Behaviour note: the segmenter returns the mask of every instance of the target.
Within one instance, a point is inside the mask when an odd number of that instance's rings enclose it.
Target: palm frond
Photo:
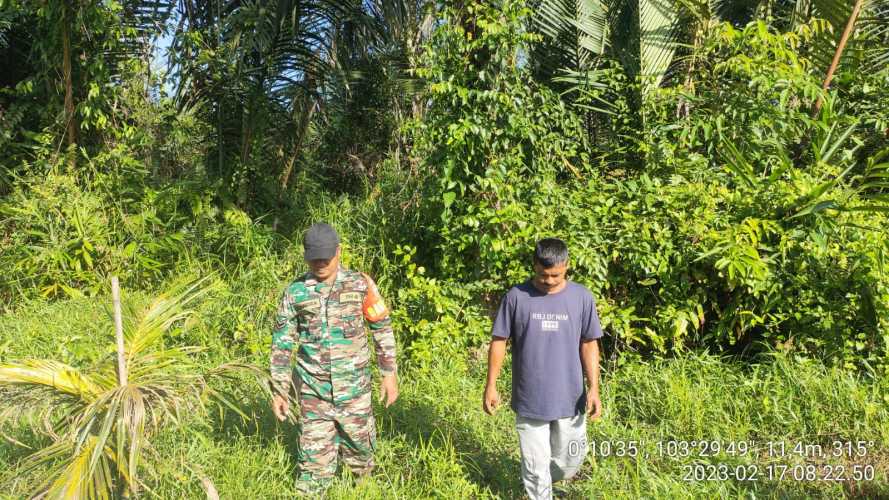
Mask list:
[[[127,358],[129,377],[126,385],[118,385],[115,370],[116,357],[109,356],[93,371],[85,373],[65,364],[50,360],[29,360],[0,364],[0,396],[4,397],[3,417],[20,410],[29,410],[42,416],[46,434],[53,439],[52,443],[30,455],[23,464],[24,473],[40,470],[43,479],[35,493],[60,498],[111,498],[126,489],[135,494],[141,485],[137,473],[151,439],[163,426],[180,422],[182,416],[205,410],[207,401],[245,417],[235,397],[224,390],[211,387],[211,382],[218,379],[243,384],[240,372],[257,379],[262,390],[268,391],[268,376],[264,370],[246,364],[230,363],[205,372],[194,360],[193,354],[201,349],[194,347],[165,348],[160,336],[177,327],[188,328],[189,306],[214,288],[209,278],[178,283],[127,321]]]
[[[104,389],[100,384],[78,370],[63,363],[51,360],[26,360],[19,362],[0,364],[0,386],[42,386],[80,399],[85,402],[94,401]]]
[[[115,483],[112,472],[113,466],[105,455],[101,454],[96,467],[90,472],[90,464],[93,456],[100,452],[98,439],[91,437],[79,448],[71,441],[65,440],[57,442],[28,457],[23,471],[28,472],[50,463],[50,468],[45,475],[45,480],[39,483],[34,492],[35,496],[55,498],[107,499],[112,497]]]
[[[863,70],[871,74],[889,69],[889,0],[871,0],[865,3],[865,9],[859,20],[859,26],[862,51],[865,59]]]
[[[577,75],[594,68],[592,62],[595,57],[607,54],[615,57],[622,62],[628,74],[642,78],[650,89],[660,84],[675,54],[677,39],[679,35],[679,6],[682,0],[542,0],[533,19],[535,27],[547,38],[559,57],[561,64],[560,73]]]
[[[874,72],[886,68],[889,63],[889,50],[886,45],[889,40],[889,0],[865,0],[854,26],[852,35],[843,54],[843,64],[850,64],[859,71]],[[790,25],[796,28],[817,18],[827,21],[828,30],[818,32],[810,45],[808,57],[813,60],[817,67],[826,69],[830,64],[836,50],[838,41],[848,22],[856,0],[796,0]]]
[[[216,285],[211,276],[191,281],[187,281],[176,283],[167,291],[157,296],[143,312],[137,313],[131,309],[124,322],[124,331],[127,344],[127,358],[131,359],[153,344],[167,331],[175,324],[188,319],[194,313],[187,307],[202,297],[213,291]]]
[[[855,0],[808,0],[811,4],[811,15],[826,19],[834,28],[837,33],[837,37],[841,33],[847,22],[855,4]]]
[[[676,48],[679,14],[675,2],[668,0],[640,0],[640,65],[641,75],[649,86],[654,87],[659,86],[673,58]]]
[[[559,46],[575,64],[574,69],[583,69],[591,55],[600,55],[604,53],[608,42],[608,26],[607,5],[600,0],[542,0],[534,18],[535,27],[543,34],[553,40],[559,41]]]

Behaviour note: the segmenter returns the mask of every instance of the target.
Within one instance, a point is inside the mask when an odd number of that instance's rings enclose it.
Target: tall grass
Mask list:
[[[810,361],[781,354],[744,365],[709,355],[691,355],[671,360],[605,365],[603,375],[604,418],[588,426],[590,443],[644,442],[647,457],[589,456],[576,481],[562,487],[569,498],[635,497],[658,498],[745,497],[814,498],[859,497],[876,498],[889,495],[887,381],[868,379]],[[378,438],[377,449],[378,469],[371,478],[356,481],[343,475],[328,492],[328,499],[392,498],[517,498],[523,494],[519,476],[519,453],[512,412],[506,407],[490,418],[479,407],[484,368],[482,359],[467,353],[466,364],[440,360],[429,370],[401,374],[401,399],[389,409],[377,408]],[[160,428],[151,443],[156,458],[140,469],[143,482],[159,498],[205,498],[202,480],[210,481],[224,498],[294,498],[293,479],[299,426],[277,422],[271,415],[266,398],[248,386],[230,385],[231,397],[253,416],[244,421],[231,412],[183,416],[180,427]],[[875,466],[875,480],[849,484],[820,481],[683,481],[684,467],[696,463],[754,464],[761,467],[777,463],[800,464],[806,461],[801,457],[771,458],[761,451],[740,458],[724,454],[709,458],[658,456],[657,442],[703,440],[829,444],[835,440],[871,440],[866,457],[846,461]],[[22,458],[30,452],[23,447],[46,444],[21,422],[7,422],[0,450],[0,482],[12,499],[26,495],[45,468],[27,471]],[[56,324],[90,303],[81,299],[47,305],[40,302],[0,321],[0,340],[16,336],[15,345],[39,345],[47,324]],[[230,349],[212,344],[200,362],[205,369],[233,356]],[[92,349],[95,342],[85,337],[69,340],[69,349]],[[509,365],[500,389],[508,401]],[[232,300],[223,294],[211,300]],[[261,352],[254,361],[263,362]]]
[[[740,362],[707,355],[688,354],[676,359],[645,362],[637,359],[603,366],[604,419],[588,426],[590,443],[641,443],[648,455],[635,457],[590,454],[576,482],[563,486],[569,498],[628,497],[684,498],[889,496],[889,409],[889,383],[784,354]],[[308,224],[324,218],[336,226],[343,237],[348,266],[373,273],[389,299],[396,297],[396,286],[405,281],[393,259],[394,235],[411,233],[415,215],[407,208],[394,221],[392,204],[409,201],[370,189],[362,199],[321,194],[298,207],[280,239],[269,240],[266,230],[232,212],[226,219],[232,230],[222,231],[208,248],[229,253],[215,262],[198,247],[178,271],[197,276],[224,266],[220,285],[193,304],[194,320],[179,324],[164,336],[165,349],[198,344],[204,351],[190,357],[192,374],[244,356],[260,368],[267,363],[270,320],[283,285],[303,270],[299,238]],[[377,473],[365,480],[339,479],[329,491],[328,498],[521,498],[517,441],[512,413],[507,407],[491,418],[479,408],[484,369],[482,357],[469,351],[447,360],[438,354],[420,371],[402,364],[400,400],[390,409],[378,408]],[[160,498],[204,498],[204,484],[212,483],[224,498],[291,498],[299,427],[274,420],[267,399],[252,386],[236,381],[223,384],[232,402],[251,416],[243,421],[233,409],[219,413],[183,412],[177,426],[158,426],[151,438],[152,461],[137,466],[144,487]],[[802,464],[801,457],[777,459],[759,451],[740,458],[724,454],[709,458],[660,456],[656,444],[704,439],[732,442],[778,442],[829,445],[834,441],[864,440],[873,444],[856,463],[875,466],[876,478],[868,482],[787,481],[684,481],[684,467],[697,463],[743,465]],[[106,297],[82,297],[56,301],[22,300],[0,317],[0,364],[23,358],[52,358],[84,373],[110,355]],[[9,419],[0,430],[0,489],[13,498],[23,498],[58,462],[51,460],[31,469],[24,458],[54,441],[20,419]],[[446,334],[465,335],[470,325],[450,316],[448,323],[424,316]],[[137,292],[127,296],[135,311],[150,305],[152,292]],[[396,335],[403,344],[409,335],[408,325],[396,324]],[[508,398],[508,372],[500,392]],[[388,183],[382,189],[397,190],[397,183]],[[309,194],[297,189],[295,197]]]
[[[176,424],[184,414],[200,413],[208,399],[241,413],[224,392],[210,386],[207,381],[219,377],[230,377],[233,371],[243,370],[264,378],[262,370],[232,362],[210,369],[203,369],[195,363],[192,355],[200,349],[195,347],[168,347],[163,337],[172,331],[187,328],[193,312],[189,306],[208,292],[207,279],[182,284],[155,298],[142,310],[128,306],[124,321],[126,380],[116,378],[116,357],[106,356],[86,371],[52,359],[30,358],[0,362],[0,395],[5,403],[0,415],[0,424],[22,425],[42,433],[50,440],[39,446],[20,463],[22,474],[35,473],[35,480],[30,486],[33,495],[54,498],[106,498],[133,494],[146,487],[138,475],[151,448],[150,439],[163,427]],[[101,335],[101,331],[90,330],[83,332]],[[19,440],[14,441],[21,446],[28,447]]]

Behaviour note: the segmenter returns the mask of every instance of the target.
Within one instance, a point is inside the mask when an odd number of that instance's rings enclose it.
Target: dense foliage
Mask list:
[[[332,218],[341,225],[354,260],[380,274],[384,286],[401,297],[403,338],[419,353],[447,349],[453,355],[483,339],[487,314],[508,285],[526,277],[531,243],[542,235],[560,235],[571,245],[573,276],[594,289],[617,351],[660,353],[700,348],[748,352],[771,348],[800,349],[828,359],[874,368],[885,364],[889,351],[886,260],[887,109],[877,97],[889,93],[886,68],[863,75],[855,71],[871,60],[859,54],[839,69],[835,91],[823,92],[819,53],[834,25],[820,20],[757,19],[700,25],[690,59],[678,59],[660,88],[632,94],[645,78],[614,51],[583,59],[595,82],[565,87],[565,78],[548,78],[534,58],[558,41],[527,29],[540,24],[520,2],[472,3],[438,12],[439,23],[420,52],[415,43],[428,29],[421,10],[398,16],[402,39],[389,30],[357,42],[355,13],[305,12],[344,23],[329,39],[340,70],[309,77],[349,83],[345,92],[329,87],[330,109],[293,94],[292,107],[311,105],[310,113],[292,117],[300,141],[289,159],[267,134],[258,149],[259,107],[279,105],[283,86],[267,88],[268,105],[246,88],[241,155],[233,167],[219,168],[219,122],[204,102],[144,92],[165,81],[137,59],[126,59],[125,33],[69,34],[75,55],[101,42],[122,56],[78,69],[78,149],[60,152],[57,120],[50,114],[24,128],[20,118],[37,98],[55,100],[39,84],[54,81],[51,72],[35,71],[5,93],[8,154],[3,160],[7,194],[2,203],[2,295],[8,304],[37,295],[49,297],[99,293],[112,273],[134,286],[153,287],[182,273],[220,270],[235,287],[256,260],[268,261],[274,277],[264,290],[300,265],[288,245],[314,217]],[[180,93],[199,84],[195,76],[246,50],[241,40],[224,38],[225,53],[203,47],[196,60],[179,66]],[[52,46],[13,29],[8,35],[31,44],[29,53],[7,51],[36,68],[51,68]],[[64,20],[8,3],[4,15],[52,31]],[[246,6],[216,20],[236,34],[270,13]],[[77,10],[83,22],[134,15],[114,4],[110,10]],[[282,72],[283,54],[268,52],[251,64]],[[200,30],[197,26],[174,47],[187,53]],[[272,50],[263,38],[249,39],[257,55]],[[383,9],[376,11],[379,29],[396,14]],[[399,64],[413,64],[412,76],[396,71]],[[237,327],[262,336],[263,325]],[[426,82],[414,98],[402,91]],[[240,171],[253,173],[232,183]]]
[[[265,364],[272,311],[285,283],[303,269],[300,234],[312,221],[329,220],[343,235],[344,264],[373,273],[391,304],[405,370],[429,382],[443,366],[468,377],[490,332],[490,315],[509,286],[528,277],[534,240],[547,236],[564,237],[571,251],[571,278],[593,289],[606,333],[605,352],[611,367],[638,367],[639,361],[716,352],[749,362],[763,359],[814,358],[830,366],[823,372],[880,381],[889,366],[889,12],[886,1],[707,2],[687,0],[592,1],[397,2],[276,1],[180,2],[176,9],[151,2],[0,2],[0,58],[10,70],[0,76],[0,304],[5,322],[104,300],[110,276],[119,275],[126,289],[152,295],[185,277],[216,275],[216,288],[194,307],[199,320],[169,337],[170,346],[205,345],[215,361],[242,357]],[[30,354],[62,360],[77,368],[103,362],[104,347],[79,348],[87,333],[49,329],[59,342],[35,341]],[[0,339],[0,361],[23,354],[12,335],[34,335],[9,325]],[[873,422],[881,385],[849,404]],[[844,46],[840,39],[857,2],[862,7]],[[162,68],[155,50],[159,34],[169,43]],[[885,431],[869,426],[873,439],[886,441]],[[746,395],[759,404],[765,385]],[[475,484],[460,483],[468,495],[478,495]]]
[[[712,37],[701,49],[695,93],[682,86],[664,88],[648,96],[645,148],[648,172],[639,174],[621,164],[594,167],[576,114],[551,91],[527,83],[527,70],[515,63],[521,48],[534,40],[520,32],[522,13],[518,6],[515,11],[473,10],[477,29],[471,37],[457,22],[447,23],[433,38],[423,74],[430,80],[430,109],[417,128],[416,149],[431,175],[424,198],[430,236],[422,242],[438,272],[458,287],[476,290],[494,306],[505,285],[526,277],[533,241],[550,233],[566,238],[571,249],[574,276],[597,292],[602,317],[614,334],[615,348],[649,352],[703,348],[758,352],[767,346],[800,349],[831,359],[874,367],[887,363],[887,301],[885,196],[887,168],[886,108],[862,107],[830,94],[822,111],[812,119],[811,106],[823,93],[811,62],[799,55],[798,47],[817,38],[819,24],[803,25],[795,33],[775,33],[760,21],[739,30],[727,24],[713,29]],[[466,65],[483,52],[484,64]],[[623,78],[608,83],[620,87]]]

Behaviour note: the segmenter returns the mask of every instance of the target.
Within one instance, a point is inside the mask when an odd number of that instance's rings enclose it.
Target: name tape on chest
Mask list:
[[[362,296],[361,292],[344,292],[340,295],[339,300],[341,303],[352,302],[361,302]]]

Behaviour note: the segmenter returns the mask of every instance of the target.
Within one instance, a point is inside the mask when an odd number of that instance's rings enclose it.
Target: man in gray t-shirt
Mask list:
[[[491,415],[499,404],[496,382],[506,350],[506,339],[512,340],[512,407],[515,413],[522,457],[522,478],[526,491],[532,500],[552,498],[552,481],[571,478],[581,466],[587,452],[585,413],[595,420],[602,414],[599,394],[599,358],[598,339],[602,334],[593,296],[584,286],[565,279],[568,260],[568,248],[561,239],[547,238],[537,243],[534,258],[534,277],[525,283],[512,287],[503,299],[494,322],[489,352],[488,374],[483,403],[484,410]]]

